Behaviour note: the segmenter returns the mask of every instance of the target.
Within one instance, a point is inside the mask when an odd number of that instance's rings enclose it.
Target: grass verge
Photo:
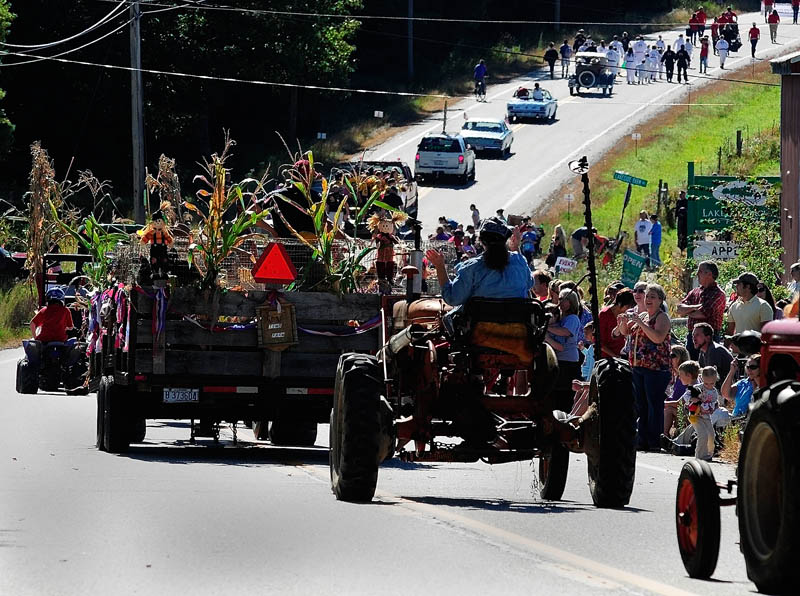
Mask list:
[[[19,347],[21,340],[30,335],[30,331],[26,324],[30,321],[34,314],[36,305],[36,300],[30,284],[26,283],[20,283],[6,290],[0,290],[0,348]]]
[[[687,161],[695,161],[697,174],[780,175],[779,137],[780,87],[719,81],[706,86],[699,93],[692,93],[691,103],[715,103],[732,105],[706,106],[674,106],[638,128],[642,136],[637,149],[629,136],[622,140],[597,163],[591,166],[593,222],[602,235],[615,236],[619,225],[626,187],[623,183],[613,180],[613,171],[622,170],[649,181],[645,189],[635,187],[622,223],[622,229],[632,234],[632,228],[640,210],[655,211],[658,182],[660,178],[669,185],[672,205],[678,190],[687,188]],[[578,204],[582,196],[580,182],[576,180],[551,197],[549,202],[533,216],[549,226],[560,222],[568,233],[583,224],[582,207]],[[676,231],[669,226],[663,205],[660,217],[664,226],[661,253],[663,259],[679,260]],[[748,79],[760,83],[778,83],[780,78],[772,74],[768,62],[764,61],[755,68]],[[746,139],[742,158],[728,156],[735,148],[736,130],[742,130]],[[568,214],[562,198],[567,193],[574,193],[575,205]],[[722,168],[718,171],[718,149],[723,147]]]

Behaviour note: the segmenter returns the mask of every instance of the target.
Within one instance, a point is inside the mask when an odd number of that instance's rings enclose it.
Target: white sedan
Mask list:
[[[509,128],[504,120],[498,119],[469,119],[463,124],[461,135],[471,146],[476,153],[487,151],[497,152],[504,156],[509,155],[514,138],[513,133]]]

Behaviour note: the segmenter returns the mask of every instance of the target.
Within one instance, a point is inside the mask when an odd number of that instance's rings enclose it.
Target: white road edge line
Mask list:
[[[435,519],[446,520],[464,529],[500,540],[533,553],[547,560],[575,567],[589,574],[595,574],[598,579],[609,579],[644,589],[653,593],[665,596],[698,596],[694,593],[682,590],[659,581],[616,568],[529,538],[470,518],[450,511],[445,508],[413,501],[382,491],[376,491],[376,496],[386,500],[394,501],[403,508],[424,514]],[[327,483],[330,479],[314,467],[304,464],[297,465],[311,477]]]

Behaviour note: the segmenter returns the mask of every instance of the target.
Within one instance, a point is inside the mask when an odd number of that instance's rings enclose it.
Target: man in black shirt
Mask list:
[[[689,84],[687,69],[690,63],[690,54],[686,51],[685,46],[681,46],[680,50],[676,54],[678,83],[681,83],[681,73],[683,73],[684,83]]]
[[[544,55],[544,59],[547,63],[549,67],[550,71],[550,78],[554,80],[554,70],[555,64],[559,57],[559,52],[555,48],[553,42],[550,42],[547,50]]]

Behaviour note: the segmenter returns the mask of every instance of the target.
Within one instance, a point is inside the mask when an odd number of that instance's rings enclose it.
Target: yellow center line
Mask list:
[[[524,124],[520,123],[512,127],[512,131],[517,131],[524,127]]]
[[[507,530],[502,529],[448,510],[444,507],[431,505],[410,500],[379,490],[375,495],[383,502],[393,502],[402,507],[436,519],[448,521],[453,524],[481,535],[503,541],[506,543],[528,551],[547,559],[571,566],[582,571],[602,576],[594,579],[608,579],[629,584],[665,596],[698,596],[694,593],[686,591],[667,584],[584,557]],[[316,469],[304,464],[299,466],[310,475],[328,483],[329,477]]]
[[[421,199],[430,193],[433,189],[433,187],[424,187],[420,189],[418,189],[418,200]]]

